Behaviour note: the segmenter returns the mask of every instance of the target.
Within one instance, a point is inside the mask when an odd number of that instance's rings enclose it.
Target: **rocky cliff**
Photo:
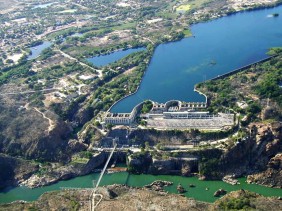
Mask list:
[[[0,111],[0,152],[8,154],[12,156],[22,156],[28,159],[38,159],[48,161],[69,160],[68,145],[68,137],[71,131],[69,126],[58,118],[54,113],[37,110],[33,108],[26,109],[22,107],[19,108],[15,107],[6,108],[8,107],[1,106]]]
[[[221,179],[226,175],[234,174],[238,176],[247,175],[267,171],[261,175],[268,173],[270,178],[263,181],[263,176],[257,177],[257,181],[261,184],[269,184],[271,180],[271,186],[280,187],[281,183],[279,180],[281,177],[281,167],[279,163],[280,156],[276,155],[282,152],[281,144],[282,140],[282,123],[277,122],[269,124],[255,123],[250,125],[248,133],[251,135],[239,139],[236,141],[231,141],[231,145],[229,145],[224,148],[200,148],[189,151],[180,153],[174,158],[171,153],[164,151],[153,151],[133,154],[129,158],[129,168],[131,172],[136,173],[163,174],[175,174],[188,176],[192,173],[199,172],[202,179]],[[143,137],[147,136],[145,132]],[[165,155],[165,158],[161,158]],[[275,157],[272,161],[271,159]]]
[[[254,174],[247,177],[247,181],[250,183],[255,183],[267,186],[272,187],[282,188],[282,154],[278,154],[270,160],[267,165],[267,169],[266,170],[259,173]]]
[[[2,154],[0,154],[0,189],[10,185],[16,185],[20,182],[29,178],[32,174],[38,170],[38,165],[29,161],[17,158],[14,158],[10,156]]]
[[[33,175],[27,180],[22,183],[23,185],[34,188],[34,187],[38,187],[52,184],[53,183],[57,182],[60,180],[64,180],[83,175],[88,174],[94,170],[98,167],[101,167],[106,162],[108,155],[108,153],[104,152],[100,152],[91,157],[88,162],[84,163],[70,163],[66,165],[55,168],[49,168],[49,170],[45,173],[41,175]]]
[[[155,159],[157,158],[153,159],[147,173],[159,175],[159,174],[166,175],[173,175],[173,174],[185,176],[191,176],[193,172],[194,173],[198,173],[198,159],[196,158],[177,158],[159,159]]]
[[[255,173],[267,171],[265,173],[269,171],[273,172],[273,174],[269,174],[270,178],[265,180],[265,182],[262,182],[262,176],[259,184],[269,184],[270,180],[272,180],[272,186],[279,186],[279,180],[281,172],[281,167],[279,164],[279,155],[282,151],[282,123],[276,122],[270,124],[258,123],[254,123],[249,126],[249,130],[250,136],[245,137],[236,141],[232,147],[227,147],[224,152],[217,161],[217,163],[209,169],[214,172],[218,172],[218,179],[221,179],[223,175],[229,174],[242,175],[247,175]],[[275,160],[270,160],[273,158]]]
[[[198,173],[198,159],[195,155],[187,154],[183,154],[178,157],[172,157],[167,156],[163,157],[157,152],[147,152],[146,151],[139,153],[134,153],[128,156],[128,168],[130,172],[139,174],[142,173],[160,175],[175,175],[190,176],[194,173]]]

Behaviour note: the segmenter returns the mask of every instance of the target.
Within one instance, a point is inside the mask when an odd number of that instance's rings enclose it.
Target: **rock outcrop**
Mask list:
[[[213,204],[213,209],[211,210],[260,210],[264,211],[273,210],[281,210],[282,206],[282,200],[276,197],[265,197],[255,193],[245,190],[241,189],[243,190],[234,191],[227,194],[218,200]]]
[[[196,211],[203,210],[207,211],[224,210],[259,210],[263,211],[276,210],[281,210],[282,204],[282,200],[272,197],[265,197],[248,191],[242,190],[231,192],[219,199],[214,203],[199,202],[193,199],[187,198],[177,194],[170,194],[159,192],[149,190],[145,188],[133,188],[123,185],[112,185],[97,189],[97,194],[103,194],[103,198],[97,206],[97,210],[105,211],[112,210],[125,210],[129,211],[142,210],[183,210]],[[0,205],[0,211],[13,210],[78,210],[85,211],[90,209],[89,202],[90,190],[69,190],[67,191],[57,191],[45,193],[36,202],[16,202],[8,204],[4,204]]]
[[[30,177],[33,173],[37,171],[39,167],[35,164],[29,161],[17,158],[14,158],[10,156],[2,154],[0,154],[0,189],[11,185],[16,185],[22,181],[25,180]]]
[[[124,210],[128,211],[145,210],[188,210],[192,211],[205,210],[210,210],[211,204],[203,202],[199,202],[193,199],[186,198],[176,194],[169,194],[161,192],[152,191],[145,188],[133,188],[122,185],[111,185],[103,188],[99,188],[96,193],[103,194],[103,198],[96,208],[95,210],[107,211],[110,210]],[[77,190],[75,191],[69,190],[67,191],[56,191],[43,194],[37,201],[28,203],[16,202],[12,204],[0,205],[0,211],[5,210],[26,210],[30,209],[43,210],[79,210],[84,211],[89,210],[89,198],[91,191],[89,190]]]
[[[105,163],[108,156],[109,155],[105,152],[100,152],[92,157],[86,164],[82,164],[78,163],[65,165],[58,168],[52,169],[46,173],[42,175],[33,175],[27,180],[21,183],[21,184],[32,188],[49,185],[53,183],[57,182],[60,180],[64,180],[69,179],[74,177],[88,174],[93,171],[97,168],[101,166]]]
[[[69,160],[71,152],[68,146],[68,139],[71,129],[68,124],[60,120],[57,115],[51,112],[42,112],[33,108],[19,110],[19,108],[11,106],[10,108],[1,106],[0,109],[0,129],[1,127],[0,136],[0,152],[14,156],[21,156],[30,159],[38,159],[44,161],[65,161]],[[52,119],[52,126],[50,126],[51,122],[47,118]]]
[[[198,158],[194,156],[184,157],[174,158],[176,157],[169,157],[164,159],[162,158],[158,158],[154,157],[148,152],[144,153],[136,153],[129,156],[128,162],[129,170],[134,173],[144,173],[158,175],[162,174],[163,175],[173,175],[192,176],[192,173],[194,173],[198,172]]]
[[[160,191],[164,191],[163,188],[164,187],[173,185],[173,182],[167,181],[155,180],[157,181],[155,181],[150,184],[143,186],[146,188],[151,189],[149,190]]]
[[[247,182],[251,183],[255,183],[271,187],[282,188],[282,154],[280,153],[270,160],[265,171],[251,175],[250,174],[247,178]]]
[[[185,176],[190,176],[198,171],[198,158],[194,157],[186,158],[179,158],[169,157],[171,158],[163,159],[155,159],[157,158],[152,159],[152,162],[148,170],[149,175],[150,174],[157,174],[155,175],[164,174],[173,175],[173,174]]]
[[[267,179],[269,182],[260,182],[260,184],[270,184],[270,180],[277,181],[278,178],[280,178],[281,166],[279,165],[274,165],[276,169],[266,171],[268,165],[269,167],[273,165],[274,160],[270,162],[270,159],[275,157],[278,154],[282,152],[282,123],[276,122],[271,124],[255,123],[251,124],[249,128],[251,135],[242,139],[237,142],[231,147],[225,150],[221,156],[215,159],[209,159],[208,161],[200,163],[205,171],[201,174],[207,179],[222,179],[226,175],[231,175],[235,174],[235,176],[247,175],[262,172],[272,172],[272,174],[268,174],[271,178]],[[274,186],[278,185],[280,183],[272,182]],[[277,159],[281,156],[275,159],[275,163],[277,163]]]
[[[214,194],[214,197],[218,197],[226,194],[227,192],[227,191],[223,189],[221,189],[217,190]]]
[[[177,189],[178,193],[180,193],[181,194],[186,192],[186,191],[182,185],[180,184],[178,184]]]

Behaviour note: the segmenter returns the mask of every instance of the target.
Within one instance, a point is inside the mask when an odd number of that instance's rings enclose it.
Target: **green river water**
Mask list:
[[[246,178],[240,178],[239,180],[241,184],[233,186],[225,183],[221,181],[200,181],[195,177],[187,177],[164,175],[133,175],[126,172],[119,172],[121,173],[105,174],[101,182],[101,186],[105,185],[116,184],[126,184],[130,186],[136,187],[140,187],[150,183],[156,180],[161,180],[172,181],[174,184],[171,186],[165,188],[168,192],[173,193],[177,193],[176,187],[179,183],[188,191],[184,194],[188,197],[190,197],[197,200],[209,202],[214,202],[217,198],[213,196],[214,192],[220,188],[227,190],[228,192],[236,190],[243,189],[249,190],[266,196],[282,196],[282,189],[275,189],[253,184],[248,184],[245,182]],[[59,190],[64,187],[72,187],[87,188],[92,187],[92,180],[97,180],[99,176],[99,173],[94,173],[89,175],[79,177],[65,181],[61,181],[55,184],[49,186],[38,188],[32,189],[25,187],[18,187],[11,189],[7,189],[1,192],[0,193],[0,203],[6,203],[11,202],[17,200],[21,200],[32,201],[38,199],[39,196],[45,192],[50,191]],[[192,188],[188,186],[193,183],[196,187]],[[207,187],[210,190],[206,190]]]

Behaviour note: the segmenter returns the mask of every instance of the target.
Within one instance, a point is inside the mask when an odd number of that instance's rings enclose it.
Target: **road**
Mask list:
[[[0,95],[14,95],[23,94],[27,94],[39,92],[52,91],[62,90],[58,88],[50,88],[48,89],[37,90],[35,91],[36,90],[30,91],[15,92],[4,93],[0,93]]]
[[[50,132],[51,131],[55,128],[55,124],[53,120],[48,117],[42,112],[37,108],[35,107],[33,107],[34,109],[35,110],[43,116],[43,118],[48,120],[49,124],[48,131],[48,135]]]

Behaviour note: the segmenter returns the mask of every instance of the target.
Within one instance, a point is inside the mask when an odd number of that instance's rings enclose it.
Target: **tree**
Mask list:
[[[150,101],[148,100],[146,101],[145,101],[142,108],[141,113],[147,113],[152,109],[153,105],[154,104]]]
[[[148,151],[150,149],[150,145],[148,141],[146,141],[145,144],[145,149]]]
[[[11,59],[7,59],[6,62],[6,63],[11,64],[15,62]]]

